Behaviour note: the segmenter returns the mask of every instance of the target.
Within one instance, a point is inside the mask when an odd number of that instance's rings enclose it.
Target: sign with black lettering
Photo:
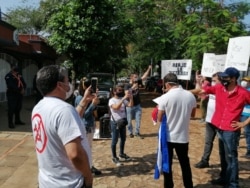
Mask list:
[[[188,59],[187,60],[183,59],[185,60],[162,60],[161,63],[161,76],[163,79],[165,75],[171,72],[172,73],[176,74],[179,80],[190,80],[191,76],[192,64],[192,60]]]

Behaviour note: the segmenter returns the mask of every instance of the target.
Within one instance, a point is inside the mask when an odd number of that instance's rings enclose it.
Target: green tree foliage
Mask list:
[[[110,72],[120,68],[121,66],[121,59],[126,57],[127,34],[125,29],[129,29],[129,23],[123,18],[119,8],[115,6],[117,1],[105,0],[93,0],[89,1],[83,0],[72,0],[56,7],[56,11],[51,16],[48,21],[47,27],[51,35],[49,39],[50,44],[56,48],[59,54],[67,54],[73,62],[75,66],[74,68],[79,71],[89,72],[94,71],[106,71]]]
[[[24,33],[35,33],[46,28],[49,35],[48,39],[50,43],[57,51],[60,54],[66,55],[68,58],[67,64],[71,64],[78,73],[84,73],[95,71],[120,72],[125,76],[132,72],[143,72],[146,67],[153,61],[154,65],[161,60],[166,59],[193,59],[193,69],[200,69],[202,60],[203,53],[208,53],[225,54],[227,50],[228,38],[247,35],[246,27],[241,21],[245,15],[249,13],[250,5],[247,0],[236,3],[232,0],[223,1],[223,0],[42,0],[39,9],[35,10],[29,7],[19,7],[9,12],[11,19],[11,23]]]
[[[19,33],[28,34],[35,34],[39,33],[42,29],[42,20],[40,19],[42,14],[41,13],[38,9],[31,6],[18,6],[17,8],[9,9],[9,11],[5,14],[7,14],[6,21],[14,26],[18,29]]]
[[[240,20],[250,11],[248,3],[240,3],[226,4],[222,1],[206,0],[193,0],[189,1],[185,0],[169,0],[165,1],[161,0],[129,0],[130,7],[127,11],[131,13],[134,21],[135,33],[136,34],[134,44],[127,62],[133,62],[134,65],[138,67],[149,63],[150,59],[154,59],[155,63],[159,60],[166,59],[193,59],[193,68],[197,69],[201,67],[203,53],[213,52],[219,54],[225,54],[227,50],[228,38],[247,35],[244,24]]]

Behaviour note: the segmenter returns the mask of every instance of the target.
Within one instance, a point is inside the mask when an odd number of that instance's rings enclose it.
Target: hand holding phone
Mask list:
[[[91,88],[92,93],[96,93],[97,89],[98,82],[98,78],[96,77],[92,77],[91,80],[91,86],[92,90]]]

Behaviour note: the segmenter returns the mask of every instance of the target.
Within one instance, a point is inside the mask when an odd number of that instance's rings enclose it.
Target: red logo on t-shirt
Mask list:
[[[44,150],[47,144],[47,137],[44,126],[41,116],[39,114],[35,114],[32,118],[33,132],[36,146],[36,150],[40,153],[42,153]]]

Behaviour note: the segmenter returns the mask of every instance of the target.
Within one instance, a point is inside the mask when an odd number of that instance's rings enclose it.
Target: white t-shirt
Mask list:
[[[165,111],[167,118],[168,132],[167,139],[168,137],[168,142],[177,143],[188,143],[189,141],[189,125],[191,113],[193,108],[196,107],[196,100],[192,93],[181,88],[172,88],[165,94],[161,96],[161,100],[159,100],[158,109],[161,110]]]
[[[209,123],[211,123],[212,118],[215,110],[215,95],[209,94],[209,99],[207,107],[206,117],[205,121]]]
[[[58,98],[52,97],[44,97],[34,108],[32,112],[32,125],[33,135],[35,143],[39,169],[39,188],[77,188],[82,186],[84,181],[83,177],[80,171],[74,168],[72,162],[68,159],[64,145],[80,136],[82,139],[82,145],[86,151],[88,155],[89,161],[91,161],[91,154],[89,144],[86,135],[86,131],[80,117],[76,111],[73,106]]]
[[[112,122],[113,121],[116,120],[114,121],[116,121],[123,118],[126,118],[126,106],[128,102],[127,100],[124,100],[120,109],[116,110],[115,110],[112,108],[110,107],[114,104],[120,103],[121,99],[118,99],[113,97],[113,99],[112,97],[109,101],[109,104],[108,104],[110,108],[111,112],[110,118]],[[114,120],[112,119],[114,118]]]

